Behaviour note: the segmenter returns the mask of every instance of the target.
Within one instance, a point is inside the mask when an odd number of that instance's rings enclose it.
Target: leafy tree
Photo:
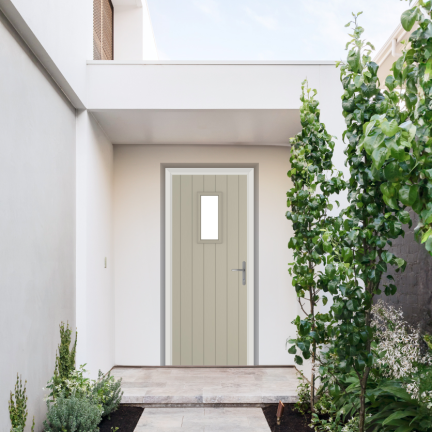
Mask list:
[[[402,14],[401,23],[405,30],[411,31],[416,23],[418,27],[409,38],[409,43],[404,50],[402,56],[392,65],[392,74],[385,79],[392,101],[399,106],[403,107],[403,115],[399,122],[396,116],[390,125],[400,132],[395,135],[393,151],[385,154],[382,158],[387,162],[384,174],[387,181],[382,187],[382,191],[387,201],[391,207],[396,209],[401,205],[412,208],[419,216],[420,222],[416,229],[417,239],[425,244],[427,251],[432,255],[432,140],[431,131],[432,109],[432,25],[431,16],[432,2],[420,0],[416,5]]]
[[[11,432],[23,432],[26,424],[28,413],[27,406],[27,402],[28,398],[26,394],[26,387],[27,381],[23,385],[21,377],[20,378],[17,373],[17,380],[15,386],[15,393],[10,392],[9,409],[10,420],[12,427]],[[33,416],[33,423],[31,429],[32,432],[34,431],[35,421]]]
[[[301,309],[305,315],[303,319],[299,316],[293,321],[297,328],[297,339],[288,341],[293,344],[288,352],[295,355],[298,349],[301,354],[295,356],[296,363],[301,365],[304,359],[311,359],[312,366],[311,381],[310,406],[313,411],[315,392],[315,364],[319,347],[327,341],[326,328],[327,315],[318,312],[318,305],[320,300],[327,304],[327,297],[320,295],[318,266],[326,263],[325,252],[330,252],[331,247],[322,235],[329,224],[336,223],[335,219],[328,216],[327,212],[334,207],[330,202],[330,195],[341,191],[345,186],[341,173],[333,170],[332,159],[335,144],[320,120],[319,102],[315,98],[317,92],[308,88],[306,80],[302,84],[301,106],[300,110],[302,130],[291,142],[291,168],[287,175],[293,180],[293,186],[287,193],[287,205],[292,208],[286,214],[287,219],[293,222],[294,235],[289,242],[289,248],[293,250],[294,262],[289,270],[293,278],[293,282]],[[326,172],[330,178],[326,180]]]
[[[337,367],[331,362],[321,368],[321,373],[336,376],[328,390],[336,396],[339,391],[336,372],[347,374],[353,371],[358,378],[360,388],[359,395],[359,432],[365,431],[366,393],[370,372],[376,361],[371,323],[371,310],[374,296],[381,293],[380,287],[382,275],[386,273],[389,265],[397,267],[397,271],[404,270],[406,263],[385,249],[393,244],[391,240],[403,235],[402,224],[411,222],[407,211],[390,201],[393,195],[383,193],[387,183],[386,176],[387,165],[394,160],[389,156],[399,151],[398,140],[412,142],[412,133],[409,125],[404,124],[407,116],[400,111],[390,91],[381,92],[377,75],[378,65],[372,61],[370,56],[373,46],[361,39],[364,29],[357,24],[359,14],[353,14],[354,20],[346,25],[352,27],[351,39],[347,44],[348,54],[346,63],[339,63],[343,87],[342,106],[347,128],[343,136],[349,142],[345,151],[350,172],[348,187],[348,207],[341,212],[343,223],[341,229],[329,230],[327,234],[333,250],[327,261],[322,281],[323,289],[333,294],[334,303],[331,308],[333,318],[328,329],[332,339],[327,355],[338,360]],[[387,276],[389,283],[384,286],[386,295],[393,295],[396,290],[392,276]]]

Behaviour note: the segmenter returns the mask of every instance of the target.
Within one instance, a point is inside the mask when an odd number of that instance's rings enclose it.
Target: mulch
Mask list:
[[[119,428],[118,432],[133,432],[139,420],[144,409],[139,407],[120,405],[118,409],[109,416],[105,417],[99,425],[100,432],[112,432],[117,427]]]
[[[276,415],[278,404],[272,404],[268,406],[263,408],[263,412],[265,416],[271,431],[274,432],[314,432],[309,426],[311,420],[310,415],[306,417],[300,414],[294,410],[294,404],[285,404],[285,409],[281,419],[281,424],[279,427],[276,423]]]

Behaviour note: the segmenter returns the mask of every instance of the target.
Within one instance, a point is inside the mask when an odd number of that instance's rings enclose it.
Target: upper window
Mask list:
[[[113,24],[114,12],[111,0],[93,0],[93,60],[114,60],[113,49]]]

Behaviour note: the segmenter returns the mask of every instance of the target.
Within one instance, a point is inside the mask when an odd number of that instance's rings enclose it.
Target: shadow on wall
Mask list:
[[[393,270],[389,272],[395,279],[395,284],[398,290],[394,296],[386,296],[384,293],[376,297],[375,301],[381,298],[386,302],[398,308],[402,308],[406,320],[415,327],[419,324],[422,330],[428,333],[432,333],[432,258],[425,249],[424,246],[417,243],[414,237],[414,229],[417,225],[419,220],[418,215],[411,210],[410,215],[413,222],[412,227],[404,226],[405,238],[399,237],[397,240],[393,241],[393,245],[389,250],[399,257],[407,260],[407,266],[404,273],[397,273]]]

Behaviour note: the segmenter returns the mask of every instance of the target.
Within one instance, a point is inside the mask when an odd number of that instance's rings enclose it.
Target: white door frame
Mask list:
[[[165,365],[172,365],[172,175],[247,175],[247,276],[247,365],[254,365],[254,168],[165,168],[165,269]]]

